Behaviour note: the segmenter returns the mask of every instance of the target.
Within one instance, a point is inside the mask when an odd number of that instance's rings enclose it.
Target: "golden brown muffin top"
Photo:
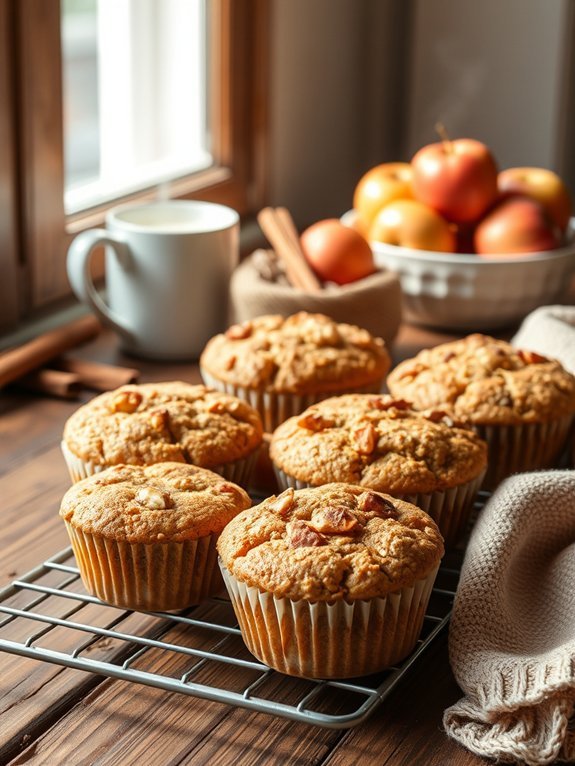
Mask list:
[[[238,515],[227,525],[218,541],[218,550],[224,565],[239,581],[281,597],[314,601],[356,600],[384,596],[427,576],[436,568],[443,554],[443,540],[434,521],[423,511],[411,504],[353,485],[333,483],[316,488],[299,490],[289,489]]]
[[[368,331],[355,326],[336,322],[324,315],[300,312],[286,318],[279,315],[262,316],[229,328],[226,333],[217,335],[209,341],[200,359],[200,365],[206,372],[227,383],[255,389],[299,394],[336,391],[345,388],[367,385],[383,379],[390,367],[391,362],[383,340],[372,336]]]
[[[445,409],[458,418],[466,418],[475,424],[498,424],[511,425],[542,422],[556,419],[575,412],[575,377],[566,371],[557,361],[548,359],[534,352],[514,348],[509,343],[479,334],[473,334],[463,339],[447,343],[422,351],[413,358],[400,363],[389,375],[388,386],[394,396],[409,399],[418,410],[433,407]]]
[[[406,401],[387,396],[353,394],[327,399],[281,424],[273,434],[270,452],[273,462],[286,473],[309,484],[319,485],[334,481],[351,483],[393,494],[429,493],[464,484],[480,475],[487,465],[487,446],[473,431],[455,425],[445,412],[438,410],[416,412]]]
[[[250,498],[244,490],[210,471],[190,465],[170,462],[147,466],[118,465],[91,476],[73,485],[65,494],[60,509],[60,516],[74,527],[86,533],[129,543],[181,542],[219,533],[228,522],[241,511],[250,506]]]
[[[251,406],[235,397],[214,391],[202,385],[193,385],[183,382],[167,382],[124,386],[96,397],[76,411],[67,421],[64,430],[64,440],[69,449],[80,459],[107,466],[121,464],[143,465],[166,461],[187,462],[209,468],[246,457],[261,443],[263,431],[260,416]]]

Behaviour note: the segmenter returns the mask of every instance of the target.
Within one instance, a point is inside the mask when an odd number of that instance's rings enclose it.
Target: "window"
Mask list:
[[[119,200],[155,198],[159,196],[203,198],[229,204],[245,214],[262,205],[263,177],[260,155],[266,120],[261,95],[265,86],[268,0],[61,0],[0,0],[0,170],[3,194],[0,263],[0,327],[8,327],[36,309],[44,307],[70,293],[65,272],[66,249],[72,236],[84,228],[102,224],[106,207]]]
[[[207,168],[214,162],[210,150],[206,90],[207,62],[207,3],[202,0],[63,0],[61,17],[63,78],[65,184],[65,213],[76,213],[126,194]]]

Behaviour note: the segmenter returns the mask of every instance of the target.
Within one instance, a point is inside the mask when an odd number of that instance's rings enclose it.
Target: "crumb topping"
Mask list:
[[[506,342],[482,334],[473,334],[463,339],[447,343],[422,351],[414,358],[401,363],[389,374],[388,385],[393,395],[411,400],[418,409],[433,407],[442,408],[456,417],[466,417],[474,424],[513,424],[542,422],[575,413],[575,377],[565,370],[560,363],[528,350],[517,349]]]
[[[390,367],[390,358],[383,340],[372,336],[368,331],[353,325],[337,323],[325,315],[300,312],[287,318],[277,315],[262,316],[239,325],[234,325],[225,332],[211,339],[202,354],[200,364],[209,373],[230,384],[270,391],[296,393],[327,392],[341,389],[343,380],[346,387],[367,385],[382,380]]]
[[[411,408],[405,400],[384,395],[380,396],[353,394],[328,399],[312,406],[301,415],[288,420],[277,428],[273,435],[270,450],[273,462],[288,475],[315,486],[335,481],[343,481],[394,494],[428,493],[463,484],[480,475],[487,465],[487,446],[479,437],[462,423],[456,424],[452,417],[444,411],[436,409],[419,412]]]
[[[285,492],[241,513],[227,525],[218,541],[218,549],[224,565],[240,581],[283,597],[313,601],[366,599],[386,595],[425,577],[435,569],[443,554],[443,540],[433,520],[414,505],[353,485],[333,483],[316,488]]]
[[[86,533],[129,543],[149,543],[166,540],[180,542],[219,533],[232,518],[251,505],[250,496],[242,489],[209,470],[179,463],[161,463],[149,466],[118,465],[89,477],[73,485],[65,494],[61,504],[60,516],[72,525]]]
[[[202,385],[193,385],[182,382],[167,382],[154,384],[128,385],[96,397],[76,411],[67,421],[64,431],[64,439],[69,449],[81,459],[108,466],[120,464],[146,465],[164,461],[186,462],[209,468],[246,457],[261,443],[263,432],[260,416],[250,405],[232,396],[214,391]]]

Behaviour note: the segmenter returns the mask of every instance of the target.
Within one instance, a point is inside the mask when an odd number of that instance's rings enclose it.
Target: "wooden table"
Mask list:
[[[114,679],[0,652],[0,763],[75,766],[81,764],[135,764],[159,766],[178,764],[205,764],[227,766],[233,764],[349,766],[353,764],[451,766],[476,766],[487,763],[450,741],[442,731],[442,711],[461,696],[449,668],[445,631],[368,721],[348,731],[327,729]],[[60,499],[70,483],[59,449],[63,423],[79,404],[9,391],[0,392],[0,588],[67,546],[67,535],[58,514]],[[140,366],[143,381],[179,379],[200,382],[195,364],[153,364],[121,355],[114,337],[106,331],[95,341],[75,352],[76,356],[130,366]],[[441,342],[446,336],[404,326],[396,342],[396,360],[412,355],[420,347]],[[295,681],[285,678],[286,690]]]

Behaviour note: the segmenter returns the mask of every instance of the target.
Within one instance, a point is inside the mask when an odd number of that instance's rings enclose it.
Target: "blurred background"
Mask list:
[[[39,312],[50,310],[69,293],[64,266],[67,244],[77,231],[102,223],[106,208],[122,199],[184,196],[219,200],[241,211],[246,231],[257,210],[265,204],[287,205],[301,228],[320,218],[339,216],[351,206],[353,190],[362,173],[377,163],[410,159],[418,148],[437,139],[434,126],[440,120],[452,137],[474,137],[489,145],[501,168],[520,165],[543,166],[557,171],[574,192],[575,63],[573,53],[575,6],[570,0],[293,0],[11,0],[0,0],[0,35],[5,44],[0,55],[0,171],[3,200],[0,216],[0,328],[10,329]]]
[[[351,190],[363,171],[380,161],[409,160],[420,146],[436,140],[435,122],[442,121],[452,137],[474,137],[489,145],[501,166],[538,165],[558,171],[574,189],[573,136],[573,70],[574,8],[570,0],[425,0],[358,2],[320,0],[287,2],[277,1],[273,34],[271,109],[272,194],[289,205],[301,219],[337,214],[350,205]]]
[[[287,203],[303,222],[343,212],[350,203],[352,189],[363,170],[380,161],[408,159],[424,144],[438,139],[433,126],[441,120],[452,137],[472,136],[488,144],[503,167],[530,164],[556,169],[572,183],[570,120],[573,96],[572,79],[573,3],[565,0],[361,0],[274,0],[269,46],[270,201]],[[90,200],[86,188],[81,196],[78,187],[99,177],[117,176],[117,189],[147,180],[142,168],[147,161],[149,179],[177,169],[200,169],[210,162],[206,133],[201,132],[206,113],[202,75],[206,76],[204,34],[206,2],[187,0],[162,2],[162,24],[154,15],[155,0],[137,0],[137,29],[131,29],[125,3],[102,0],[63,0],[63,28],[66,122],[66,183],[71,213]],[[130,79],[125,64],[129,54],[121,41],[131,40],[133,57],[138,58],[136,76]],[[112,111],[116,116],[106,124],[99,117]],[[130,151],[140,162],[129,167]]]

